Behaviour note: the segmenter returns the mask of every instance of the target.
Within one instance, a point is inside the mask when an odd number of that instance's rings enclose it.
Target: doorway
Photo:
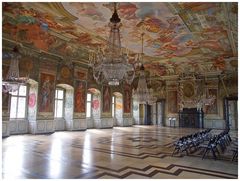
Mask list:
[[[157,107],[156,105],[157,113],[157,125],[162,126],[163,126],[164,118],[164,109],[165,101],[163,100],[158,102],[157,103]]]
[[[237,102],[236,100],[232,100],[228,102],[228,108],[229,112],[228,115],[229,119],[229,123],[230,129],[232,129],[236,130],[238,127],[238,117],[237,106]]]
[[[151,125],[152,124],[151,115],[151,106],[147,104],[145,106],[145,112],[144,121],[144,125]]]
[[[119,92],[114,92],[113,94],[115,98],[115,101],[113,107],[114,111],[114,115],[113,117],[114,121],[113,125],[116,126],[123,126],[123,97],[121,93]]]
[[[237,97],[233,97],[229,98],[225,98],[225,114],[226,124],[226,128],[229,128],[233,130],[237,130],[238,128],[238,110],[237,101]]]

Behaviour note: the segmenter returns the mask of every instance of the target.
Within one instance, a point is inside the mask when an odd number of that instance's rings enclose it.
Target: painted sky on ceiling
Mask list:
[[[194,71],[200,71],[225,70],[229,63],[225,60],[237,56],[233,49],[237,50],[237,3],[174,3],[152,2],[122,2],[118,4],[118,12],[121,19],[122,25],[120,29],[122,40],[122,46],[130,50],[132,54],[141,52],[141,33],[144,32],[144,62],[147,70],[151,70],[153,74],[160,75],[178,74],[187,70]],[[78,57],[84,55],[78,48],[92,49],[104,45],[109,34],[108,22],[112,14],[113,7],[113,3],[80,3],[74,2],[52,3],[28,3],[3,3],[3,34],[22,42],[43,50],[62,55]]]

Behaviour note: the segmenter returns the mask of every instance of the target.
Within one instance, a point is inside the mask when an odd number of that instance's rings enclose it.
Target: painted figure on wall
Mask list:
[[[124,112],[126,113],[130,113],[131,109],[131,87],[129,86],[125,86],[124,91]]]
[[[171,113],[177,113],[177,91],[169,91],[168,94],[168,112]]]
[[[110,94],[110,88],[106,86],[104,86],[103,89],[103,112],[110,112],[110,108],[111,102],[109,101],[111,101],[110,97],[111,99]]]
[[[209,89],[209,95],[212,95],[216,97],[216,98],[213,103],[214,104],[210,105],[206,106],[206,114],[218,114],[217,103],[217,89]]]
[[[52,112],[53,110],[53,100],[54,82],[54,76],[49,74],[42,73],[40,80],[41,78],[40,95],[40,99],[39,112]]]
[[[75,112],[78,112],[85,113],[85,105],[86,89],[86,83],[82,81],[77,81],[76,84],[75,89],[76,87],[75,98]]]

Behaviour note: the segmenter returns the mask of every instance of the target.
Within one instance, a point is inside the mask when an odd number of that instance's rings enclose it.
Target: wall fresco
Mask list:
[[[29,94],[28,106],[31,108],[33,108],[36,104],[36,94],[34,93],[30,93],[32,94]]]
[[[110,112],[111,100],[111,96],[110,87],[108,86],[103,86],[103,90],[102,88],[103,92],[103,105],[102,112]]]
[[[141,52],[141,39],[140,35],[143,30],[145,34],[144,39],[144,60],[147,63],[146,70],[154,70],[154,74],[162,76],[176,74],[185,70],[190,66],[190,71],[200,70],[201,71],[209,71],[208,66],[212,63],[211,70],[226,70],[226,62],[225,58],[237,56],[237,3],[227,2],[223,3],[219,2],[191,3],[192,2],[180,3],[148,2],[122,2],[118,4],[118,12],[122,22],[121,32],[122,36],[122,46],[128,49],[135,54]],[[33,3],[27,2],[17,3],[3,2],[3,34],[33,47],[67,57],[73,57],[78,58],[83,56],[86,60],[88,55],[88,50],[94,51],[98,46],[105,46],[109,35],[109,29],[108,25],[113,9],[113,4],[101,2],[97,3],[70,2],[54,3]],[[232,33],[231,36],[227,30],[230,29]]]
[[[20,77],[22,77],[20,76],[25,77],[30,76],[31,71],[32,72],[34,65],[32,64],[34,64],[32,59],[29,57],[24,57],[20,59],[19,63],[19,67],[20,73],[19,71]]]
[[[58,72],[57,84],[64,84],[73,85],[73,72],[72,68],[66,65],[61,65]]]
[[[54,86],[55,80],[55,76],[50,74],[42,73],[40,74],[40,78],[39,101],[39,112],[53,112],[53,108],[54,94],[55,84]]]
[[[92,103],[93,103],[92,106],[92,117],[95,119],[99,119],[100,117],[100,104],[101,98],[99,93],[97,94],[93,94]]]
[[[37,109],[37,98],[38,88],[38,84],[36,83],[34,84],[30,84],[28,101],[28,120],[31,121],[36,121]]]
[[[88,71],[83,69],[75,69],[74,72],[74,78],[76,79],[83,80],[87,80],[87,77]]]
[[[131,98],[132,93],[131,88],[129,85],[125,84],[124,87],[124,105],[123,103],[124,107],[124,113],[130,113],[131,111],[132,97]]]
[[[86,82],[82,81],[76,81],[75,84],[75,100],[74,111],[80,113],[85,113],[86,111]]]
[[[217,89],[213,89],[209,88],[208,91],[209,91],[209,95],[213,95],[217,98],[213,101],[215,102],[211,105],[205,106],[206,114],[218,114],[218,106],[217,102],[218,98],[218,91]]]
[[[177,101],[177,91],[168,91],[168,95],[167,99],[168,103],[168,112],[171,113],[177,113],[178,109],[177,111],[177,104],[178,106]]]

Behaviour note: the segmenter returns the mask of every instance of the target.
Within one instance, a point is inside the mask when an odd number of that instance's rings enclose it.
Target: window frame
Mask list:
[[[65,104],[65,99],[66,93],[65,89],[60,87],[56,87],[55,91],[54,102],[54,119],[63,119],[65,115],[65,110],[64,112]],[[56,107],[56,101],[60,101],[58,100],[62,100],[63,104],[62,105],[62,117],[55,117]],[[56,91],[58,90],[62,90],[63,92],[63,98],[62,99],[56,98]]]
[[[13,95],[12,93],[8,93],[10,94],[10,99],[9,114],[9,120],[26,120],[28,116],[28,105],[27,107],[28,103],[29,89],[29,88],[28,84],[20,84],[17,91],[17,95]],[[25,111],[24,116],[23,118],[19,118],[17,117],[18,111],[18,106],[19,98],[25,98]],[[16,117],[11,118],[11,111],[12,97],[16,97],[17,98],[16,107],[16,114],[15,112],[16,116],[15,114]],[[19,95],[19,92],[20,86],[25,86],[26,88],[26,94],[25,96]]]

